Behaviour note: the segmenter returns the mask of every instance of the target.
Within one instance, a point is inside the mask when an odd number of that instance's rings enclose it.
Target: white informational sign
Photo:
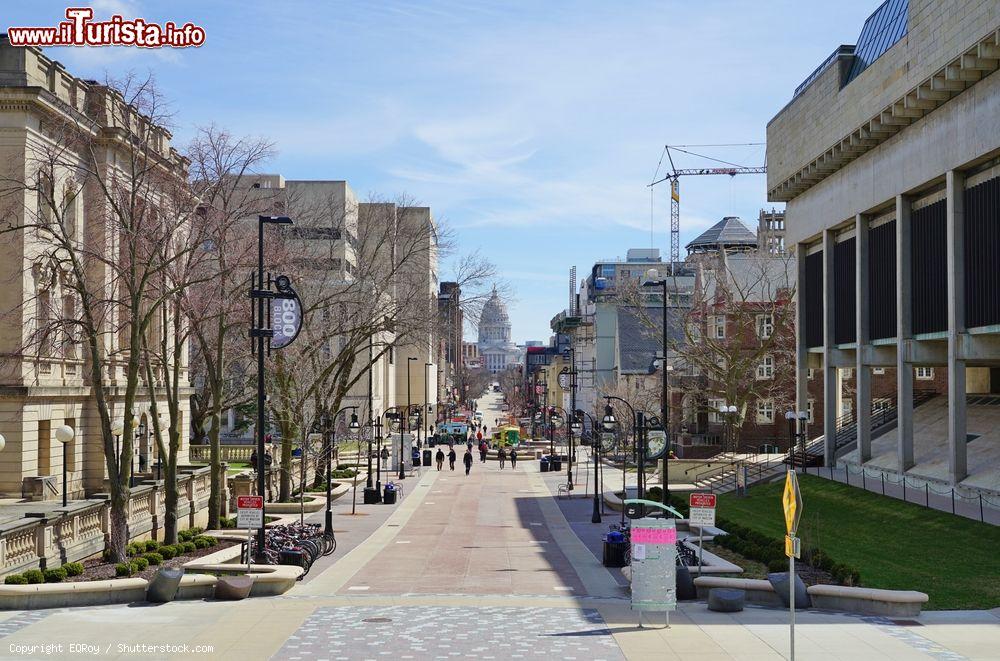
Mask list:
[[[690,525],[701,527],[708,527],[715,526],[716,495],[708,493],[691,493],[689,501],[689,519]]]
[[[676,545],[677,537],[674,519],[650,518],[633,519],[631,531],[631,564],[632,570],[631,609],[641,611],[670,611],[676,609]]]
[[[242,529],[258,529],[264,527],[263,502],[263,496],[238,496],[237,501],[237,528]]]

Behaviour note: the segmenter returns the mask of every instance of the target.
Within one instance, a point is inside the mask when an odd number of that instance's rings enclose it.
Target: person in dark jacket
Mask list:
[[[467,476],[470,474],[471,468],[473,464],[473,456],[470,448],[465,453],[463,460],[465,467],[465,472]]]
[[[436,458],[437,470],[441,471],[443,467],[443,463],[445,459],[445,455],[442,449],[439,447],[436,454]]]
[[[480,443],[479,450],[482,463],[485,463],[487,459],[488,447],[487,443],[484,441]]]
[[[517,454],[516,450],[512,449],[510,453],[510,458],[512,470],[516,468]]]
[[[501,446],[498,451],[498,457],[501,471],[504,468],[506,460],[506,450]]]
[[[449,450],[448,457],[450,470],[455,471],[455,465],[457,457],[456,453],[453,447]]]

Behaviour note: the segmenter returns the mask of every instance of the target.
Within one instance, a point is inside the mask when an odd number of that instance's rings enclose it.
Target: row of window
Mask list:
[[[917,380],[933,380],[935,372],[933,367],[914,367],[914,375]],[[849,379],[853,378],[854,368],[845,368],[841,370],[841,375],[843,379]],[[887,368],[877,367],[872,369],[872,375],[884,375]],[[814,368],[808,368],[807,373],[807,379],[812,380],[819,369]]]
[[[768,339],[772,336],[774,329],[774,319],[772,314],[768,313],[756,314],[755,327],[757,336],[761,339]],[[726,315],[711,315],[708,319],[708,325],[710,337],[714,339],[725,339],[727,331],[726,328]]]

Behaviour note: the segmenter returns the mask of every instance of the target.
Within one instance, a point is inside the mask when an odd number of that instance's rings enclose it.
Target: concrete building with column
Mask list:
[[[843,371],[855,370],[857,448],[844,456],[837,446],[836,416],[825,416],[822,430],[826,463],[847,462],[971,489],[1000,491],[1000,396],[1000,348],[1000,74],[1000,4],[994,0],[974,0],[958,3],[937,0],[886,0],[865,22],[856,45],[841,45],[809,75],[767,127],[768,198],[785,204],[785,242],[798,256],[797,389],[800,410],[805,408],[808,370],[822,369],[824,410],[839,410]],[[873,436],[872,371],[896,369],[896,428]],[[946,392],[924,403],[913,392],[936,369],[938,382],[945,376]]]

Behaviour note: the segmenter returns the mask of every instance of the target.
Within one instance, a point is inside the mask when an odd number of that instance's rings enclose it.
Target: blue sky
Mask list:
[[[830,2],[775,1],[483,2],[476,0],[305,2],[99,0],[89,4],[100,18],[116,12],[157,22],[195,22],[207,30],[206,44],[198,49],[145,51],[119,48],[54,49],[49,53],[82,78],[101,78],[128,70],[153,71],[176,110],[175,142],[182,147],[196,126],[215,122],[239,134],[263,135],[276,143],[279,154],[269,169],[292,179],[347,179],[359,195],[404,193],[432,207],[436,216],[456,230],[460,251],[480,250],[494,261],[515,292],[510,307],[514,340],[547,339],[549,319],[568,304],[568,269],[575,264],[582,276],[597,260],[624,255],[628,248],[651,246],[651,180],[664,144],[764,142],[766,122],[790,99],[793,90],[838,44],[853,43],[878,0]],[[764,176],[690,178],[682,180],[681,245],[725,215],[740,215],[752,228],[759,209],[767,204]],[[6,3],[1,25],[53,25],[63,18],[66,2]],[[653,245],[666,252],[669,245],[669,197],[661,185],[652,201]],[[764,148],[701,149],[713,156],[748,165],[764,164]]]

